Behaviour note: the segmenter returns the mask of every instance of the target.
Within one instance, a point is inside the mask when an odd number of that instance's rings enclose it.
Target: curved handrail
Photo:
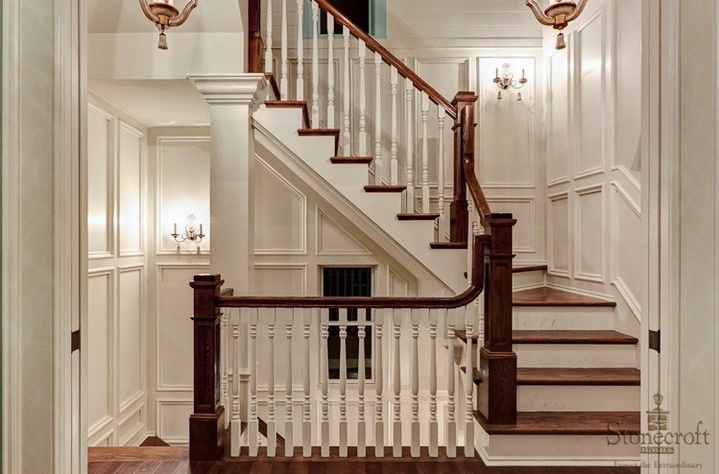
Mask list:
[[[484,288],[484,257],[489,235],[476,235],[474,239],[471,276],[472,280],[470,286],[461,294],[450,297],[331,297],[319,296],[297,297],[247,296],[229,296],[221,295],[216,298],[216,305],[220,307],[251,308],[411,308],[456,308],[465,306],[475,300]]]
[[[353,23],[341,12],[327,0],[312,0],[324,11],[330,13],[335,19],[339,23],[348,28],[352,35],[364,42],[371,51],[378,53],[387,64],[396,68],[399,74],[409,80],[420,90],[427,93],[431,101],[445,109],[448,115],[453,119],[457,119],[457,109],[453,104],[410,68],[373,38]]]
[[[478,180],[475,173],[475,165],[473,145],[474,141],[475,125],[473,122],[473,112],[470,107],[466,107],[462,110],[463,118],[462,122],[465,126],[463,132],[463,144],[471,144],[471,149],[467,145],[463,149],[463,164],[466,182],[482,223],[484,226],[491,212],[489,204]]]

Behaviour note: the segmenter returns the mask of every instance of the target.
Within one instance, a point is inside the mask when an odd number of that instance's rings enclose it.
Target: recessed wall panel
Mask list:
[[[90,258],[94,256],[106,256],[112,253],[112,244],[110,228],[112,217],[112,166],[113,158],[111,145],[112,117],[97,107],[91,106],[88,109],[88,152],[87,165],[88,181],[87,185],[88,227],[88,250]]]
[[[143,329],[144,316],[143,311],[143,267],[120,269],[119,276],[119,297],[118,301],[119,309],[118,317],[119,343],[118,365],[119,369],[119,403],[121,408],[143,391],[143,378],[144,374],[142,342],[145,336]]]
[[[563,49],[552,54],[549,62],[548,89],[548,101],[550,124],[547,133],[547,181],[550,185],[564,181],[568,178],[569,172],[568,166],[570,162],[570,150],[573,146],[573,141],[569,126],[569,89],[568,84],[569,66],[567,49]]]
[[[537,235],[536,208],[536,202],[534,197],[528,196],[526,197],[488,197],[487,199],[493,212],[502,213],[511,213],[517,222],[513,229],[513,251],[517,253],[536,253]]]
[[[603,186],[594,187],[576,190],[576,230],[574,242],[576,251],[575,260],[577,265],[576,272],[577,278],[593,281],[604,282],[604,239],[606,234],[604,221]]]
[[[113,274],[111,269],[98,271],[89,275],[88,284],[87,358],[88,362],[88,380],[92,383],[88,383],[88,429],[91,431],[112,414],[111,383],[112,378],[111,359],[113,316],[113,294],[112,290]]]
[[[554,273],[567,276],[569,275],[569,259],[570,253],[569,228],[569,198],[566,193],[559,195],[553,196],[549,198],[548,207],[549,221],[549,249],[550,253],[549,270]]]
[[[119,176],[119,232],[120,256],[142,254],[144,249],[142,236],[143,216],[143,210],[142,133],[121,121],[119,132],[118,172]]]
[[[578,88],[579,93],[577,105],[580,122],[578,166],[577,173],[582,174],[603,169],[605,140],[604,125],[603,81],[604,67],[603,20],[601,16],[597,16],[581,30],[577,32],[579,46],[578,69],[579,67]]]

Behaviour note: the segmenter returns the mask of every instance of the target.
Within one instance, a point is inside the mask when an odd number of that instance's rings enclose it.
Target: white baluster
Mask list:
[[[428,126],[429,98],[426,92],[421,92],[421,111],[422,133],[422,213],[430,213],[430,198],[429,175],[429,159],[428,136]]]
[[[304,47],[303,32],[304,4],[304,0],[297,0],[297,44],[296,48],[297,64],[296,95],[296,100],[300,101],[304,100]]]
[[[285,389],[286,393],[285,398],[285,431],[284,435],[285,441],[285,457],[292,457],[294,453],[294,445],[293,434],[294,430],[293,403],[293,386],[292,367],[293,353],[292,340],[295,314],[294,309],[286,310],[285,334],[287,347],[285,348],[286,354],[285,366],[286,374]]]
[[[445,172],[444,168],[445,154],[445,134],[446,112],[442,107],[438,106],[438,114],[437,118],[438,122],[438,155],[437,159],[438,181],[438,212],[442,218],[445,214]],[[442,226],[440,226],[440,233],[442,230]]]
[[[220,354],[220,397],[221,403],[231,415],[225,419],[225,428],[227,429],[232,418],[231,399],[229,392],[229,387],[231,376],[231,369],[232,353],[234,346],[230,339],[231,335],[228,331],[228,320],[230,310],[224,307],[221,311],[220,326],[220,339],[221,343]]]
[[[429,453],[430,457],[438,457],[438,430],[437,407],[437,350],[436,346],[437,332],[437,310],[430,310],[428,316],[430,339],[430,377],[429,381],[430,401],[429,447]]]
[[[360,86],[359,97],[359,138],[359,156],[367,156],[366,103],[366,45],[363,40],[359,40],[359,82]]]
[[[454,355],[455,333],[455,316],[453,311],[445,310],[445,318],[447,330],[448,351],[447,366],[447,377],[448,411],[446,443],[446,447],[447,457],[452,458],[456,457],[456,440],[457,428],[455,414],[455,372]]]
[[[383,169],[382,150],[382,103],[381,92],[382,88],[381,75],[382,58],[379,53],[375,53],[375,140],[374,153],[375,175],[375,184],[379,185],[382,184]]]
[[[409,79],[405,79],[405,102],[406,112],[405,116],[406,126],[406,182],[407,187],[406,194],[406,213],[412,213],[415,211],[414,188],[414,123],[413,119],[414,115],[414,107],[413,103],[414,95],[414,85]]]
[[[319,117],[320,113],[319,102],[319,7],[316,2],[312,2],[312,19],[313,23],[312,54],[312,97],[311,112],[312,128],[319,128]]]
[[[398,70],[392,65],[390,74],[391,88],[391,108],[392,112],[391,125],[391,148],[390,153],[391,157],[390,170],[390,180],[392,185],[397,185],[399,182],[399,175],[398,152],[399,147],[398,124]]]
[[[346,156],[352,156],[351,143],[351,133],[350,129],[351,119],[351,101],[350,78],[351,71],[350,64],[351,60],[350,55],[350,30],[345,26],[343,26],[343,43],[344,47],[343,74],[343,121],[342,125],[343,145],[343,154]]]
[[[288,75],[288,34],[287,11],[287,0],[282,0],[281,7],[282,5],[281,18],[281,63],[280,84],[281,100],[288,100],[288,81],[289,83]]]
[[[240,456],[241,425],[240,406],[240,370],[241,364],[240,329],[241,318],[240,317],[240,310],[234,311],[237,316],[236,321],[232,322],[232,339],[233,355],[231,363],[232,367],[232,409],[231,432],[231,456],[236,457]],[[243,308],[242,312],[246,314],[247,310]]]
[[[465,365],[466,369],[465,380],[465,444],[464,453],[465,457],[474,457],[474,431],[473,408],[473,390],[474,386],[473,373],[473,343],[472,339],[473,333],[474,315],[471,309],[474,305],[465,308],[466,344],[466,356]]]
[[[312,313],[310,309],[304,309],[303,314],[304,357],[303,376],[303,388],[304,392],[303,407],[303,457],[310,457],[312,453],[312,441],[311,436],[312,432],[311,415],[310,366],[310,353],[311,349],[310,342]]]
[[[273,4],[272,6],[273,0],[267,0],[267,20],[266,27],[267,33],[266,37],[265,60],[265,72],[272,73],[273,71],[273,54],[272,50],[273,34]]]
[[[248,433],[249,437],[249,455],[256,458],[258,454],[258,429],[257,376],[257,363],[256,344],[258,316],[259,309],[250,310],[249,317],[249,327],[250,331],[249,350],[250,380],[250,397]]]
[[[327,349],[329,331],[328,327],[329,319],[329,309],[321,309],[321,336],[322,340],[321,345],[321,391],[322,395],[321,408],[321,457],[329,457],[329,415],[328,392],[329,366],[328,368],[328,347]]]
[[[335,81],[334,58],[334,29],[335,25],[333,16],[328,11],[327,16],[328,40],[328,76],[327,80],[328,86],[327,109],[327,128],[331,129],[335,127]]]
[[[357,442],[357,457],[366,457],[366,428],[365,405],[365,347],[364,347],[366,335],[366,309],[358,309],[358,383],[357,387],[358,393],[358,409]]]
[[[375,314],[375,331],[376,335],[375,344],[375,363],[373,368],[375,377],[375,457],[384,457],[384,430],[383,389],[383,331],[385,314],[389,314],[393,311],[388,309],[383,311],[377,310]]]
[[[267,457],[276,457],[276,411],[275,388],[275,340],[276,309],[273,308],[268,310],[267,318],[269,343],[268,378],[268,409],[267,432]]]
[[[339,318],[340,322],[339,328],[340,346],[340,382],[339,386],[340,398],[340,412],[339,435],[339,457],[347,457],[348,428],[347,423],[347,358],[346,349],[347,327],[347,309],[340,309],[340,314]]]
[[[413,309],[410,311],[412,343],[412,367],[411,390],[411,407],[412,411],[411,432],[411,457],[419,457],[420,453],[420,433],[419,410],[419,359],[418,344],[420,317],[421,315],[420,309]]]
[[[401,392],[401,386],[400,341],[402,317],[402,310],[393,310],[393,317],[394,354],[393,385],[393,457],[402,457],[402,435],[401,412],[401,402],[400,398]]]

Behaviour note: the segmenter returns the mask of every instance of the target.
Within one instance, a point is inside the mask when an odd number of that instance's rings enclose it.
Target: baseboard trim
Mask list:
[[[528,467],[541,467],[545,466],[560,467],[637,467],[641,466],[641,459],[637,458],[617,459],[581,457],[583,458],[567,457],[534,457],[512,456],[492,456],[488,454],[485,448],[477,446],[476,450],[483,462],[489,467],[505,467],[509,466]]]

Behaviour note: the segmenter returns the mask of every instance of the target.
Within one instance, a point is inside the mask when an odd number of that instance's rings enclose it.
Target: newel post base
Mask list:
[[[483,380],[479,385],[479,411],[490,424],[515,424],[517,409],[517,387],[516,383],[517,357],[514,352],[494,352],[482,347],[480,351],[480,372]]]
[[[216,305],[216,299],[220,294],[223,281],[219,275],[197,274],[190,284],[194,291],[194,314],[192,318],[194,331],[194,409],[190,419],[190,461],[206,461],[221,460],[224,453],[224,409],[220,402],[220,324],[222,313]]]

